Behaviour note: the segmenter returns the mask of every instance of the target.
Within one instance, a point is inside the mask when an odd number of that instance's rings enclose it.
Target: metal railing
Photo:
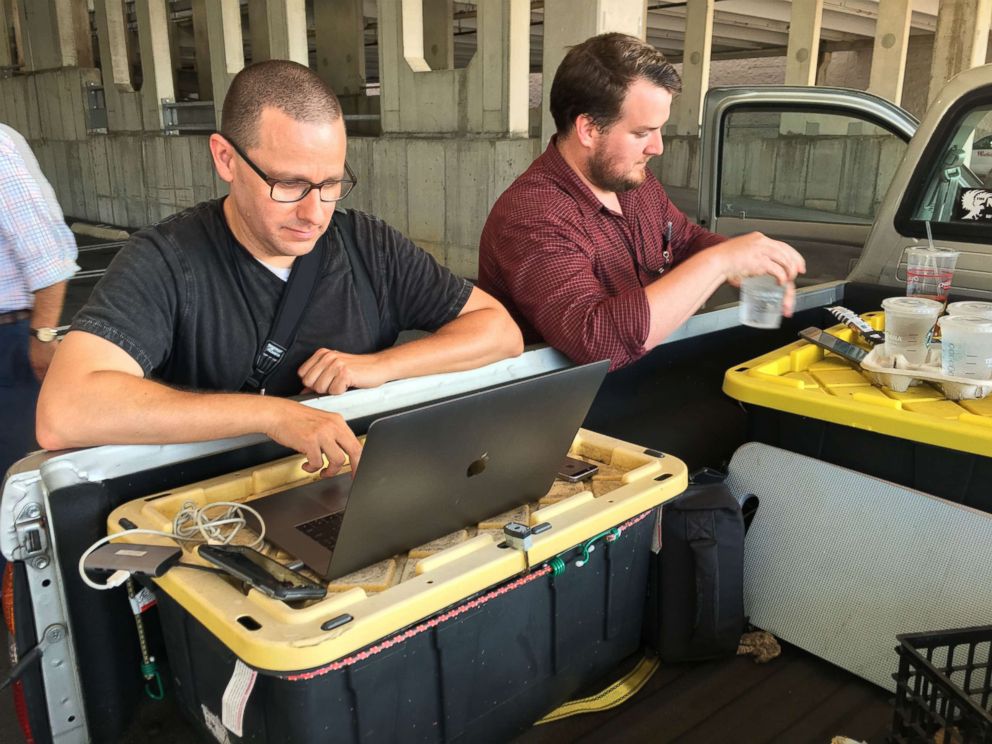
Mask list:
[[[163,115],[163,133],[169,135],[177,135],[185,133],[208,133],[216,130],[216,119],[213,101],[186,101],[178,102],[171,99],[162,99],[161,103]]]
[[[187,101],[177,102],[170,99],[162,99],[163,119],[163,133],[169,135],[208,133],[215,132],[217,127],[214,101]],[[382,117],[378,114],[344,114],[345,122],[354,121],[378,121]]]

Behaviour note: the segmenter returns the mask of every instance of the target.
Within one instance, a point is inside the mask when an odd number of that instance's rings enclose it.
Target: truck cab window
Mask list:
[[[724,121],[719,210],[721,216],[809,222],[870,225],[907,147],[902,139],[881,126],[853,115],[820,111],[747,109],[742,107],[729,112]]]
[[[912,219],[932,223],[939,227],[940,223],[959,224],[976,224],[992,222],[992,106],[986,105],[968,111],[948,130],[949,134],[929,172],[925,186],[912,214]]]

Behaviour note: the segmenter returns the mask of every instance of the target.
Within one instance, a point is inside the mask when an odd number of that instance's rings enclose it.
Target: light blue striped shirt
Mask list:
[[[34,301],[33,292],[67,279],[79,269],[76,263],[77,249],[73,235],[66,225],[55,195],[24,138],[10,127],[0,124],[0,313],[31,308]]]

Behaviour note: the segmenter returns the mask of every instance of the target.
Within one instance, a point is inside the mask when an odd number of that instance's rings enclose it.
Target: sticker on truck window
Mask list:
[[[979,188],[961,188],[953,210],[952,219],[958,221],[992,221],[992,191]]]

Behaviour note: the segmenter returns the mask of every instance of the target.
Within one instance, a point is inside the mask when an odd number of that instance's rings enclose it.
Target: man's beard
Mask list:
[[[588,178],[595,186],[606,191],[619,193],[631,190],[643,183],[645,177],[643,169],[640,173],[639,177],[630,173],[617,173],[613,163],[603,149],[597,149],[588,162]]]

